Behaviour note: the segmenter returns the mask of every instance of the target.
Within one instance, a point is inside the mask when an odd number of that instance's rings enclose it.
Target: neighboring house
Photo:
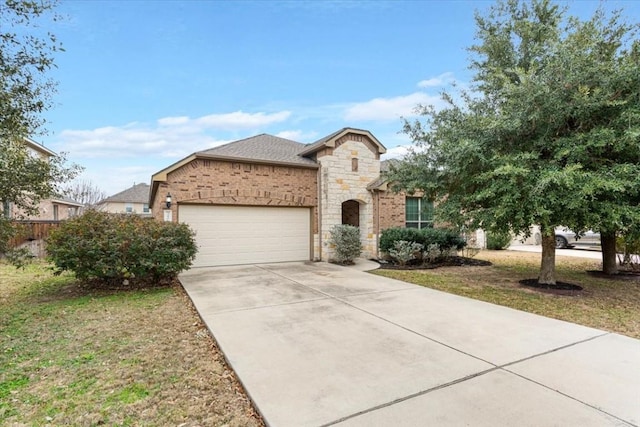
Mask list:
[[[149,206],[149,193],[150,185],[143,183],[135,184],[131,187],[123,191],[99,201],[96,205],[97,209],[108,212],[117,213],[131,213],[151,217],[152,213]]]
[[[420,198],[391,193],[381,175],[380,155],[387,150],[369,131],[344,128],[312,144],[305,144],[265,134],[259,135],[193,154],[152,175],[150,201],[155,219],[187,223],[195,230],[199,251],[194,263],[195,267],[302,260],[330,260],[334,249],[328,244],[331,229],[336,223],[359,226],[364,257],[376,257],[380,232],[387,228],[401,226],[423,227],[431,225],[431,209]]]
[[[24,215],[16,209],[16,207],[9,201],[2,202],[2,211],[4,215],[22,220],[36,221],[57,221],[67,219],[78,214],[82,204],[67,198],[51,198],[40,201],[39,205],[39,215]],[[58,155],[44,146],[28,138],[24,138],[23,141],[31,155],[47,159]]]

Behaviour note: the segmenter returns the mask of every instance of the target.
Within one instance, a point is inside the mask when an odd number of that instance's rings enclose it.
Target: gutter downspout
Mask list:
[[[317,172],[317,216],[318,238],[318,248],[317,261],[322,261],[323,257],[322,232],[322,184],[321,180],[322,176],[322,165],[320,161],[318,161],[319,165]]]
[[[381,192],[380,191],[376,191],[376,199],[377,217],[376,238],[376,258],[380,259],[379,245],[380,233],[381,226],[380,225],[380,196]]]
[[[374,208],[376,212],[375,218],[376,217],[374,230],[375,238],[375,255],[378,260],[379,258],[379,243],[380,221],[380,202],[379,198],[381,193],[375,189],[371,189],[372,197],[374,201]]]

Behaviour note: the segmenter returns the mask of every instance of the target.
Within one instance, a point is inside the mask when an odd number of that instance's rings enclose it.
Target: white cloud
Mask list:
[[[387,152],[381,156],[381,160],[385,160],[404,157],[409,151],[412,146],[410,145],[398,145],[387,150]]]
[[[305,132],[301,130],[286,130],[278,133],[274,136],[291,140],[298,142],[309,142],[314,141],[318,139],[317,132]]]
[[[58,145],[60,151],[66,151],[75,157],[94,158],[118,158],[140,156],[174,157],[183,157],[193,152],[217,146],[230,141],[217,136],[215,137],[207,133],[213,131],[228,137],[228,132],[254,130],[285,121],[291,116],[291,112],[283,111],[272,113],[246,113],[239,111],[225,114],[215,114],[192,118],[185,116],[167,117],[158,119],[155,125],[133,122],[120,127],[110,126],[87,130],[65,130],[60,133]],[[233,140],[235,135],[230,135]]]
[[[366,102],[353,105],[347,108],[345,112],[345,120],[351,121],[360,120],[368,121],[381,120],[386,121],[399,119],[401,116],[407,118],[416,116],[414,109],[420,104],[425,105],[433,105],[440,104],[441,100],[439,96],[433,96],[423,92],[416,92],[408,95],[389,98],[376,98]]]
[[[260,112],[251,114],[238,111],[225,114],[215,114],[204,116],[194,120],[195,123],[204,127],[209,128],[228,130],[236,130],[256,128],[286,121],[291,115],[291,111],[284,111],[268,114]]]
[[[420,81],[417,86],[423,88],[432,87],[438,87],[448,85],[456,81],[452,72],[445,72],[435,77]]]
[[[188,116],[179,116],[175,117],[170,117],[162,118],[158,120],[158,124],[162,126],[170,126],[187,124],[190,120]]]
[[[184,129],[168,127],[153,128],[142,125],[136,125],[135,127],[127,126],[121,128],[115,127],[106,127],[89,130],[66,130],[60,133],[60,145],[64,148],[60,151],[66,151],[75,157],[98,158],[102,157],[115,158],[142,156],[172,157],[188,155],[192,152],[222,144],[227,141],[221,141],[202,133],[185,132]]]

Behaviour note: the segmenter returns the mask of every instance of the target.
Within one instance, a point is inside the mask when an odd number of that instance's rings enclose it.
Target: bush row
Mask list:
[[[131,279],[161,281],[172,278],[190,266],[197,251],[193,231],[185,224],[161,222],[131,214],[116,214],[94,211],[89,211],[80,216],[64,222],[59,228],[52,230],[47,240],[47,248],[48,256],[59,272],[71,271],[80,279],[122,280]]]
[[[424,249],[436,244],[441,251],[461,250],[465,247],[466,243],[464,238],[455,230],[444,228],[431,228],[419,229],[394,227],[382,231],[379,242],[379,247],[382,252],[389,253],[395,246],[397,241],[403,241],[421,244]]]

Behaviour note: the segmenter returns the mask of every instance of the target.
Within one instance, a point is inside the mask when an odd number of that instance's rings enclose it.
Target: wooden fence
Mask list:
[[[15,221],[14,224],[16,224],[18,228],[18,232],[16,236],[10,240],[9,247],[17,247],[25,245],[28,245],[34,256],[39,257],[44,257],[45,253],[44,248],[44,241],[49,234],[51,229],[59,227],[61,221],[41,220],[26,220],[24,221]]]

